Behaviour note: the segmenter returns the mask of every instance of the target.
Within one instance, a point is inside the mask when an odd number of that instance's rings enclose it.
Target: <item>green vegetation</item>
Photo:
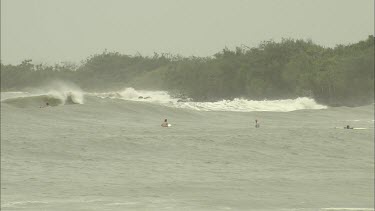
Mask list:
[[[225,49],[211,57],[191,57],[187,58],[166,54],[156,54],[150,58],[139,55],[132,56],[109,52],[91,56],[79,66],[68,64],[62,64],[53,66],[33,65],[29,59],[16,66],[1,64],[1,91],[20,90],[30,87],[37,87],[42,85],[46,82],[55,79],[72,81],[85,90],[93,90],[97,91],[119,89],[129,86],[140,89],[152,89],[167,90],[173,93],[179,93],[199,101],[210,101],[240,97],[257,100],[268,99],[281,99],[301,97],[305,96],[314,98],[317,102],[333,106],[355,106],[373,103],[374,99],[374,36],[370,35],[366,40],[346,46],[340,45],[333,48],[324,48],[310,41],[288,39],[284,39],[280,42],[269,41],[263,42],[257,47],[251,48],[244,46],[238,47],[234,50]]]

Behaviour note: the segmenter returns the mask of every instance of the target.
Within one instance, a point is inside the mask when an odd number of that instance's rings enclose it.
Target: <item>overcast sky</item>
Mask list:
[[[211,56],[225,47],[233,48],[242,44],[249,46],[257,46],[261,41],[273,39],[277,42],[281,37],[311,39],[316,43],[326,46],[332,46],[357,42],[374,33],[374,0],[1,0],[1,62],[16,64],[25,59],[30,58],[36,63],[42,62],[50,64],[63,61],[69,61],[78,62],[95,53],[100,53],[105,49],[126,54],[134,54],[138,52],[144,55],[151,55],[155,52],[164,52],[186,56]]]

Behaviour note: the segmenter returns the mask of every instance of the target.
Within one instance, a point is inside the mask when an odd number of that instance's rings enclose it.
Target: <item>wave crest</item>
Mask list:
[[[63,105],[68,104],[84,104],[84,93],[80,89],[80,88],[73,85],[69,85],[61,82],[57,82],[55,83],[43,88],[35,89],[30,92],[1,92],[1,102],[13,105],[19,107],[36,107],[45,106],[48,102],[48,105],[53,106]]]
[[[160,104],[171,107],[189,109],[200,111],[233,111],[240,112],[263,111],[267,111],[286,112],[307,109],[325,109],[328,107],[316,103],[314,99],[304,97],[300,97],[295,99],[273,100],[265,100],[259,101],[237,98],[233,100],[225,100],[214,102],[192,102],[191,99],[175,98],[171,97],[166,91],[154,91],[136,90],[133,88],[128,88],[117,92],[95,93],[89,94],[95,96],[102,98],[119,99],[133,101],[140,101]]]
[[[90,95],[102,98],[117,99],[127,100],[134,101],[150,102],[166,104],[167,103],[172,103],[176,102],[180,99],[178,98],[173,98],[167,93],[169,92],[161,91],[157,91],[137,90],[133,89],[135,88],[129,87],[131,88],[126,88],[123,90],[115,92],[93,93],[88,94]]]
[[[74,93],[72,92],[68,93],[64,93],[52,92],[52,93],[37,95],[27,95],[18,97],[10,98],[5,99],[0,102],[5,103],[18,107],[39,107],[44,106],[48,103],[49,106],[54,106],[70,104],[83,104],[83,95],[80,93]]]
[[[286,112],[298,110],[309,109],[325,109],[328,107],[316,103],[315,100],[305,97],[301,97],[296,99],[274,100],[269,100],[257,101],[237,98],[233,100],[224,100],[216,102],[187,102],[174,104],[174,106],[181,108],[186,108],[203,111],[234,111],[239,112],[262,111],[269,111]]]

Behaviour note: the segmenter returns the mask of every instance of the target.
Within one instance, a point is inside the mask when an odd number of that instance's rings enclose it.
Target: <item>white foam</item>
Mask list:
[[[179,98],[173,98],[165,91],[156,91],[136,90],[133,88],[128,88],[117,92],[91,93],[90,95],[96,96],[102,98],[121,99],[123,100],[138,101],[156,103],[171,107],[182,108],[201,111],[235,111],[239,112],[262,111],[271,111],[286,112],[305,109],[325,109],[328,107],[316,103],[315,100],[305,97],[301,97],[296,99],[274,100],[269,100],[257,101],[237,98],[233,100],[225,100],[214,102],[181,102]]]
[[[60,99],[63,103],[64,105],[69,99],[69,98],[71,99],[73,103],[79,104],[83,104],[84,102],[84,97],[83,92],[74,90],[51,90],[46,93],[49,96]]]
[[[178,103],[173,106],[183,108],[187,108],[204,111],[236,111],[240,112],[259,111],[272,111],[285,112],[306,109],[325,109],[328,107],[321,105],[317,104],[313,99],[302,97],[303,98],[280,100],[268,100],[258,101],[242,99],[237,98],[233,100],[224,100],[216,102],[192,102]]]
[[[31,90],[27,92],[1,92],[1,99],[2,101],[8,99],[24,97],[28,97],[41,96],[46,95],[60,100],[64,104],[69,100],[70,100],[74,103],[79,104],[83,104],[84,102],[84,92],[77,86],[70,82],[54,81],[53,81],[48,84],[42,87],[29,89]]]
[[[156,91],[138,90],[134,90],[136,89],[130,87],[120,91],[115,92],[93,93],[88,93],[88,95],[91,95],[96,96],[101,98],[120,99],[134,101],[150,102],[166,104],[164,103],[171,103],[176,102],[179,100],[171,97],[167,92],[163,91]]]
[[[44,93],[42,94],[46,93],[51,96],[56,97],[60,99],[65,103],[69,98],[75,103],[79,104],[83,104],[84,102],[84,95],[82,90],[76,85],[70,82],[61,81],[55,80],[56,81],[52,81],[48,84],[42,88],[39,89]]]

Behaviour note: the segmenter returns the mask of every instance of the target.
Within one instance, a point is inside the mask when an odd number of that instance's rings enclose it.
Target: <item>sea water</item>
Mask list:
[[[341,107],[333,108],[317,104],[313,99],[303,98],[275,101],[254,101],[243,99],[213,102],[182,102],[161,91],[142,91],[129,88],[124,90],[102,93],[86,93],[75,90],[57,90],[41,93],[2,93],[1,112],[1,210],[8,210],[374,210],[374,105],[353,108]],[[160,126],[165,118],[174,127],[164,128]],[[365,128],[361,130],[334,129],[346,126]],[[50,99],[61,99],[51,106],[44,106]],[[260,128],[255,128],[255,120],[259,120]]]

